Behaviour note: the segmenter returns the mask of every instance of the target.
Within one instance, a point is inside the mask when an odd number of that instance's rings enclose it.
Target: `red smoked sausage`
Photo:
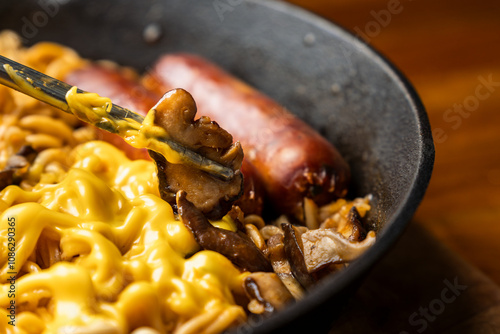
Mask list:
[[[104,66],[99,64],[90,64],[67,75],[65,79],[69,84],[74,85],[83,90],[97,93],[102,96],[108,97],[116,104],[136,112],[145,116],[149,110],[153,107],[165,92],[154,92],[147,89],[143,86],[131,75],[125,75],[123,70],[118,67],[108,65]],[[260,182],[253,166],[248,160],[244,159],[241,169],[244,179],[244,186],[243,195],[235,204],[239,205],[245,214],[261,214],[264,200],[263,187]],[[119,136],[96,128],[99,139],[106,141],[120,148],[131,159],[151,159],[146,149],[137,149],[129,145]]]
[[[248,85],[230,75],[218,67],[198,56],[187,54],[172,54],[161,57],[145,77],[143,81],[145,86],[152,90],[165,91],[174,88],[183,88],[190,92],[196,101],[200,115],[206,115],[216,121],[242,143],[246,158],[254,165],[263,181],[268,197],[279,212],[302,218],[302,206],[304,197],[312,198],[319,205],[325,204],[335,199],[346,195],[350,174],[349,167],[336,149],[324,138],[312,128],[294,116],[277,103]]]

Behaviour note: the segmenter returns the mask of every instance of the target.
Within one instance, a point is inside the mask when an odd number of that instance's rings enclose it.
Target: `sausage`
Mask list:
[[[304,197],[312,198],[318,205],[323,205],[335,199],[346,195],[350,176],[349,167],[336,149],[324,138],[312,128],[294,116],[277,103],[248,85],[230,75],[215,65],[198,56],[187,54],[170,54],[161,57],[144,78],[144,85],[152,90],[164,91],[174,87],[184,88],[192,94],[197,103],[200,114],[208,116],[219,123],[241,142],[246,156],[255,167],[262,178],[267,195],[275,208],[280,212],[303,220],[302,206]]]
[[[153,91],[149,90],[139,83],[134,77],[125,75],[119,67],[115,66],[91,63],[68,74],[64,80],[70,84],[74,85],[83,90],[98,93],[99,95],[109,97],[114,103],[123,107],[134,111],[145,116],[147,113],[160,99],[164,92],[160,91]],[[244,184],[243,195],[234,204],[239,205],[245,214],[261,214],[264,200],[264,192],[263,187],[252,164],[245,158],[242,165],[241,170],[244,177]],[[151,159],[146,149],[137,149],[129,145],[119,136],[96,128],[98,138],[110,143],[124,151],[130,159]]]
[[[295,277],[302,286],[306,289],[314,285],[314,278],[308,272],[304,256],[303,244],[302,243],[301,234],[296,227],[289,223],[281,224],[284,232],[284,248],[285,252],[290,264],[293,273]]]

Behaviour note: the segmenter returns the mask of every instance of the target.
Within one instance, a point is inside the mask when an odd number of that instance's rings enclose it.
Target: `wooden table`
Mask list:
[[[500,333],[500,327],[500,246],[500,2],[496,0],[473,1],[469,0],[442,1],[422,0],[289,0],[294,3],[332,20],[359,35],[388,57],[411,81],[420,95],[428,113],[433,130],[436,152],[434,172],[426,195],[409,228],[397,246],[371,273],[334,328],[335,333],[387,332],[400,333]],[[445,303],[441,294],[454,279],[467,288],[457,296],[452,303]],[[419,312],[431,306],[435,312],[427,318]]]

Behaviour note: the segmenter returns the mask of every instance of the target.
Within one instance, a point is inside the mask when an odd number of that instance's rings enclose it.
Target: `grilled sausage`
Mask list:
[[[279,212],[302,219],[303,215],[302,205],[304,197],[311,198],[320,206],[346,194],[350,175],[349,167],[334,147],[311,127],[292,115],[284,108],[266,96],[200,57],[187,54],[172,54],[161,57],[144,78],[144,85],[152,90],[163,91],[176,87],[184,88],[192,94],[197,103],[200,114],[209,116],[232,134],[235,139],[241,142],[246,156],[256,168],[263,181],[268,197]]]

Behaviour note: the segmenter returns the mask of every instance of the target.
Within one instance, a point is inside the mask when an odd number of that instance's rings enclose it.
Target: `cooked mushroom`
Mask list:
[[[5,169],[1,171],[0,172],[0,191],[7,187],[8,186],[13,184],[14,182],[14,171],[10,169]]]
[[[28,145],[24,145],[15,155],[13,155],[8,159],[4,170],[0,171],[0,190],[1,190],[10,185],[15,184],[18,174],[24,172],[34,160],[36,156],[37,151]]]
[[[267,249],[271,263],[275,272],[290,292],[295,299],[299,299],[304,295],[304,290],[300,284],[293,275],[290,264],[286,256],[284,248],[284,237],[283,233],[277,233],[270,237],[267,243]]]
[[[375,243],[375,231],[370,231],[362,242],[352,242],[347,239],[341,234],[333,229],[318,229],[316,230],[311,230],[302,234],[301,238],[303,246],[304,258],[307,269],[310,273],[318,270],[328,265],[338,263],[343,263],[351,261],[358,257]]]
[[[244,219],[244,213],[239,206],[235,205],[233,205],[231,209],[227,214],[233,221],[236,225],[236,229],[239,231],[245,232]]]
[[[269,261],[251,240],[244,234],[223,229],[213,226],[198,208],[187,199],[186,191],[178,191],[176,198],[178,210],[184,224],[190,229],[198,243],[202,248],[215,251],[225,256],[235,264],[245,270],[253,272],[257,271],[272,272],[272,267]]]
[[[348,220],[349,224],[345,224],[347,229],[347,225],[350,229],[350,234],[348,238],[349,241],[361,241],[365,239],[366,235],[366,231],[361,221],[361,217],[358,211],[354,205],[349,212],[348,216]],[[345,235],[344,233],[341,234]]]
[[[288,223],[289,224],[282,224],[282,228],[284,232],[284,247],[286,255],[290,263],[291,267],[293,273],[296,278],[304,288],[308,288],[314,284],[314,279],[310,274],[306,265],[301,235],[300,231],[293,225]]]
[[[357,206],[350,204],[346,204],[341,210],[325,220],[321,225],[321,228],[326,229],[332,229],[340,233],[347,239],[351,241],[362,241],[366,236],[366,230],[364,225],[362,221],[362,216],[358,210]]]
[[[243,178],[240,170],[243,158],[243,152],[239,142],[232,144],[232,136],[215,122],[203,116],[194,121],[197,108],[194,100],[190,94],[182,89],[175,89],[166,93],[153,109],[154,113],[154,123],[164,129],[173,140],[205,157],[232,169],[236,175],[229,181],[224,181],[194,167],[181,164],[171,164],[160,154],[150,151],[151,156],[157,164],[160,190],[161,197],[175,207],[175,194],[180,190],[187,191],[188,199],[210,219],[219,219],[227,213],[236,199],[240,196],[243,190]]]
[[[290,293],[279,278],[275,273],[270,273],[256,272],[258,273],[253,273],[246,277],[244,281],[244,287],[251,304],[253,304],[252,309],[248,308],[254,313],[261,314],[268,314],[283,309],[285,305],[294,300]]]

